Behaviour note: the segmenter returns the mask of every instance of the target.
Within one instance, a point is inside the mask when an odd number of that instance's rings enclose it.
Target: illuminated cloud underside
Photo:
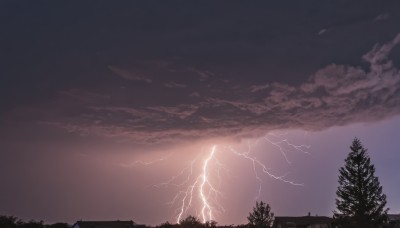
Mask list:
[[[343,125],[354,122],[373,121],[396,115],[400,110],[400,75],[399,71],[388,57],[391,50],[400,43],[400,34],[391,41],[383,45],[375,45],[370,52],[361,57],[369,65],[368,69],[357,66],[331,64],[319,70],[305,82],[298,86],[276,83],[260,85],[244,86],[222,82],[211,84],[203,83],[204,89],[209,90],[206,96],[194,91],[189,86],[170,81],[168,89],[187,90],[188,101],[172,105],[145,105],[137,106],[133,104],[117,105],[104,105],[114,99],[111,94],[76,89],[62,92],[54,103],[73,103],[80,111],[79,116],[60,117],[48,116],[42,123],[50,125],[83,135],[93,135],[144,144],[150,144],[189,139],[211,138],[218,136],[242,137],[260,135],[267,130],[290,128],[302,128],[308,130],[318,130],[333,126]],[[134,80],[142,80],[156,87],[157,82],[147,78],[136,76],[129,76],[127,72],[118,69],[114,67],[109,68],[125,78],[130,77]],[[207,80],[203,75],[212,73],[206,72],[201,73],[196,72],[202,80]],[[168,64],[158,64],[167,69]],[[226,91],[231,95],[227,99]],[[193,69],[186,70],[193,73]]]

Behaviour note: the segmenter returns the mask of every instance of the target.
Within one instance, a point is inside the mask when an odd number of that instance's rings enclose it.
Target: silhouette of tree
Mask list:
[[[22,222],[16,217],[12,216],[0,216],[0,227],[3,228],[14,228]]]
[[[218,224],[216,221],[212,220],[210,221],[208,221],[204,224],[206,228],[216,228]]]
[[[43,221],[39,221],[38,223],[38,221],[30,220],[29,222],[25,222],[18,225],[18,228],[43,228],[45,227],[43,223]]]
[[[49,225],[44,225],[43,221],[39,221],[31,220],[28,222],[24,222],[16,217],[12,216],[8,216],[0,215],[0,228],[68,228],[72,227],[69,224],[65,223],[56,223]]]
[[[270,204],[265,204],[262,200],[259,204],[258,200],[256,203],[256,207],[253,208],[253,212],[249,213],[249,215],[247,218],[249,222],[249,226],[251,227],[255,227],[259,228],[263,227],[264,228],[268,228],[272,227],[272,225],[274,217],[274,213],[271,213],[271,209],[269,205]]]
[[[166,222],[161,224],[158,226],[156,227],[165,228],[173,228],[171,227],[175,226],[167,221]]]
[[[345,166],[340,168],[339,185],[336,194],[337,196],[336,201],[337,209],[334,213],[334,217],[339,227],[351,227],[376,228],[383,227],[387,219],[387,213],[388,209],[384,209],[386,204],[386,195],[382,193],[382,188],[378,179],[375,175],[375,169],[366,150],[362,145],[359,139],[355,138],[350,147],[350,152],[345,160]]]
[[[179,224],[183,227],[186,228],[202,227],[203,225],[197,217],[190,215],[188,216],[184,219],[180,220]]]

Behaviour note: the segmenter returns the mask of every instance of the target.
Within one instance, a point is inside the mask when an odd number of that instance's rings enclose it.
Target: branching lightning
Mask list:
[[[280,153],[288,164],[292,163],[289,159],[288,152],[295,151],[308,154],[309,145],[297,145],[292,143],[285,137],[287,133],[279,134],[269,133],[253,142],[247,141],[247,150],[241,151],[236,149],[231,145],[214,145],[206,152],[200,154],[186,165],[178,174],[173,176],[166,181],[153,186],[158,188],[167,187],[175,187],[180,189],[169,203],[170,207],[177,206],[175,219],[178,224],[190,210],[194,210],[203,222],[214,220],[215,216],[225,211],[219,200],[223,195],[219,188],[221,184],[221,170],[228,170],[226,165],[219,161],[217,154],[230,153],[250,162],[252,165],[252,171],[256,180],[259,185],[258,192],[255,198],[260,198],[262,191],[262,175],[265,175],[276,180],[295,186],[303,186],[303,184],[286,178],[287,174],[281,175],[277,175],[272,172],[269,167],[253,154],[254,147],[261,141],[266,142],[275,147]],[[130,165],[140,164],[144,165],[148,165],[165,160],[167,157],[148,162],[137,161]],[[200,162],[201,156],[205,158]],[[200,170],[198,174],[196,170]],[[219,180],[216,185],[216,180]],[[197,206],[200,209],[196,210]]]

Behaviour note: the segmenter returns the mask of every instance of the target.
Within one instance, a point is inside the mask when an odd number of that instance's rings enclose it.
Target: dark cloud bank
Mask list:
[[[296,128],[315,130],[362,121],[375,121],[399,114],[400,84],[398,53],[399,36],[397,32],[400,6],[397,1],[348,1],[310,0],[299,3],[266,1],[244,4],[238,1],[202,2],[116,2],[107,1],[55,2],[3,1],[0,8],[4,32],[0,40],[4,47],[0,59],[4,66],[0,84],[0,120],[3,135],[7,135],[15,122],[25,133],[37,126],[62,130],[77,135],[102,137],[142,144],[150,144],[180,140],[219,137],[251,137],[273,129]]]
[[[60,92],[57,97],[44,107],[32,107],[31,114],[39,119],[42,124],[49,125],[82,135],[92,135],[130,141],[141,144],[147,144],[188,139],[194,139],[224,136],[253,136],[273,129],[299,128],[310,130],[319,130],[334,126],[366,121],[376,121],[396,115],[400,113],[400,72],[388,57],[390,53],[400,42],[400,34],[391,41],[382,45],[376,45],[361,58],[367,65],[359,66],[331,64],[315,72],[307,81],[296,86],[280,83],[272,83],[253,85],[245,85],[214,77],[213,73],[192,68],[179,68],[168,62],[147,62],[142,65],[151,65],[151,69],[157,73],[172,74],[179,72],[188,76],[177,81],[153,78],[147,75],[112,66],[108,67],[115,75],[125,81],[126,86],[113,87],[112,85],[94,89],[71,89]]]

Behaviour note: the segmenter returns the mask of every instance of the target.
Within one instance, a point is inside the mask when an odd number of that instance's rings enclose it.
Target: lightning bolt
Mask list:
[[[208,165],[210,160],[213,159],[215,153],[216,147],[216,145],[214,145],[211,150],[211,152],[208,157],[204,162],[203,169],[202,177],[202,181],[199,188],[201,199],[203,203],[203,207],[202,208],[201,213],[203,220],[203,222],[206,222],[207,220],[206,212],[208,212],[208,220],[213,220],[212,214],[212,210],[207,198],[205,195],[204,191],[204,187],[206,184],[214,191],[216,191],[210,183],[208,179]]]
[[[195,210],[196,206],[194,204],[196,195],[198,195],[200,206],[196,213],[204,223],[211,220],[214,220],[215,216],[225,210],[219,202],[219,198],[223,197],[222,192],[218,190],[221,182],[221,176],[220,171],[223,169],[227,170],[226,166],[218,160],[217,151],[230,153],[250,162],[252,165],[253,174],[259,185],[258,192],[255,198],[260,198],[262,190],[262,174],[274,179],[295,186],[303,186],[303,184],[285,178],[287,174],[281,175],[277,175],[272,172],[265,163],[264,163],[253,154],[254,147],[261,142],[266,142],[275,147],[285,159],[288,164],[293,163],[288,159],[290,151],[297,151],[306,154],[310,154],[307,150],[311,147],[308,145],[297,145],[291,142],[285,137],[286,133],[277,134],[269,133],[253,142],[247,141],[247,149],[240,151],[229,145],[212,145],[211,147],[204,156],[205,152],[201,153],[179,172],[177,175],[173,176],[165,182],[153,186],[158,188],[171,186],[181,188],[178,192],[168,204],[172,207],[179,204],[177,211],[176,222],[180,223],[184,215],[188,214],[189,210]],[[213,178],[220,180],[219,185],[214,185]],[[200,163],[199,161],[201,156],[206,157]],[[149,163],[137,162],[135,164],[147,164]],[[199,174],[196,175],[196,170],[199,170]],[[164,160],[161,160],[154,160],[158,162]],[[217,173],[214,172],[217,167]]]

